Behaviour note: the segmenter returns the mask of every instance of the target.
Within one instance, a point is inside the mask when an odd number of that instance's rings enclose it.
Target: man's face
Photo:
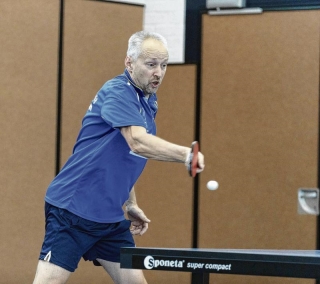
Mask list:
[[[164,77],[166,70],[168,62],[168,52],[164,45],[159,41],[152,39],[148,39],[143,42],[142,47],[142,51],[140,55],[136,61],[132,61],[132,59],[128,57],[126,59],[126,65],[133,80],[137,86],[143,90],[144,94],[148,96],[157,91]]]

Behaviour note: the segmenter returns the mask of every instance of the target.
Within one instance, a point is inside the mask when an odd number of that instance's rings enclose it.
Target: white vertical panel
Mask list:
[[[151,30],[157,32],[161,34],[167,39],[169,47],[170,56],[169,63],[184,63],[185,37],[185,17],[186,5],[185,0],[151,0],[147,2],[145,11],[144,22],[144,30]]]
[[[185,24],[186,4],[186,0],[147,0],[108,0],[114,2],[119,2],[131,4],[138,4],[145,5],[144,22],[144,30],[152,31],[157,32],[164,36],[168,41],[170,57],[169,62],[172,63],[184,63],[185,58]]]

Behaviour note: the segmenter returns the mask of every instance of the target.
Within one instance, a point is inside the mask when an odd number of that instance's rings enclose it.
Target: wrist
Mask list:
[[[125,204],[126,208],[130,207],[137,206],[137,203],[134,201],[129,200],[131,201],[126,201]]]
[[[189,149],[188,147],[185,159],[185,163],[184,161],[186,167],[188,167],[190,162],[192,158],[192,155],[190,147]]]

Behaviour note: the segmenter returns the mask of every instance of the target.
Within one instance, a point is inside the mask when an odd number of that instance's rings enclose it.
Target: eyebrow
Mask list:
[[[145,61],[151,60],[154,61],[159,61],[164,62],[169,60],[169,58],[162,59],[156,58],[146,58]]]

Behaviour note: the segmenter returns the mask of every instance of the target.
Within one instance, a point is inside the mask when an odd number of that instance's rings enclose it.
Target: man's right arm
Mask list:
[[[135,153],[150,159],[173,162],[185,163],[188,159],[191,149],[188,147],[182,146],[172,143],[153,135],[147,133],[145,128],[140,126],[130,126],[126,127],[122,127],[121,132],[128,144],[131,150]],[[203,155],[199,152],[198,159],[199,168],[203,170],[204,166],[204,159]]]

